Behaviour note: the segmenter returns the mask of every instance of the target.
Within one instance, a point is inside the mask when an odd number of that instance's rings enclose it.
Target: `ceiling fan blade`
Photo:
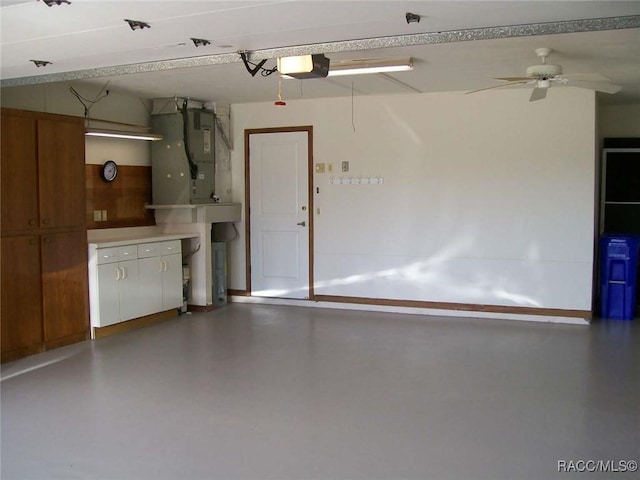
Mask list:
[[[526,81],[516,81],[499,85],[492,86],[467,92],[464,93],[466,94],[470,94],[492,89],[501,88],[507,87],[515,85],[520,85],[525,84],[529,82],[529,79],[526,79]]]
[[[611,79],[603,75],[595,73],[575,73],[571,74],[563,74],[558,77],[569,80],[577,80],[595,82],[610,82]]]
[[[578,80],[571,80],[566,84],[569,86],[573,86],[581,88],[591,89],[597,91],[609,94],[614,94],[620,91],[622,87],[618,85],[607,83],[600,83],[590,82]]]
[[[493,78],[496,80],[500,80],[509,82],[530,81],[535,79],[531,77],[525,77],[519,76],[521,77],[497,77]]]
[[[543,88],[535,87],[533,90],[529,100],[530,102],[540,100],[545,98],[546,97],[548,88]]]

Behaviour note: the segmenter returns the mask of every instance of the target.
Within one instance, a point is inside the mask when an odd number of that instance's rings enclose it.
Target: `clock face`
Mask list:
[[[108,161],[103,164],[102,169],[102,177],[105,181],[110,182],[116,179],[117,173],[117,164],[113,161]]]

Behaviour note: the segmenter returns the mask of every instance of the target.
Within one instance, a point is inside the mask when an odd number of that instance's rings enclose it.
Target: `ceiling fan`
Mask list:
[[[491,89],[500,88],[516,85],[534,85],[529,101],[535,101],[546,98],[547,90],[553,85],[569,85],[577,87],[590,89],[601,92],[610,94],[614,94],[621,90],[620,86],[609,83],[610,79],[598,74],[571,74],[563,75],[562,67],[559,65],[547,64],[546,60],[552,50],[549,48],[538,48],[534,50],[540,60],[540,64],[527,67],[525,76],[515,77],[498,77],[494,79],[506,82],[500,85],[493,86],[472,91],[466,93],[474,93]]]

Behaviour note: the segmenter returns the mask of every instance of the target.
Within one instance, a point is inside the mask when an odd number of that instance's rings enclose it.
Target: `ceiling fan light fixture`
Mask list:
[[[560,65],[546,64],[542,64],[538,65],[534,65],[527,67],[526,72],[526,77],[539,78],[547,78],[562,75],[563,71],[562,67]]]
[[[551,81],[548,79],[539,79],[537,83],[537,88],[546,89],[550,87],[551,85]]]

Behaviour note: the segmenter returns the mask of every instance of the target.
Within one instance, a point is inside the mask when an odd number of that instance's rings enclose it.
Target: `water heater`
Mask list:
[[[207,110],[185,108],[181,111],[164,114],[151,115],[152,131],[163,135],[163,140],[152,142],[152,181],[153,203],[159,205],[205,204],[214,203],[215,185],[215,113]]]

